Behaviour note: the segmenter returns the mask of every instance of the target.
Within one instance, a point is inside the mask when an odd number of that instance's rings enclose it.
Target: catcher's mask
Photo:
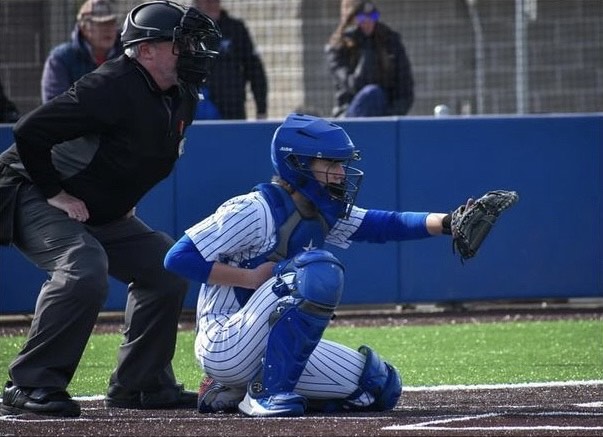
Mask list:
[[[281,126],[276,130],[271,143],[271,153],[272,163],[277,175],[294,187],[315,204],[320,211],[331,224],[339,218],[347,218],[355,201],[363,175],[362,171],[350,165],[351,161],[360,160],[359,152],[343,128],[324,119],[308,115],[295,113],[289,115]],[[317,158],[334,161],[341,164],[345,173],[343,179],[340,183],[329,182],[325,185],[316,179],[311,168],[312,161]]]
[[[218,53],[220,41],[222,36],[219,28],[213,20],[193,7],[186,8],[177,3],[168,0],[143,3],[132,9],[125,19],[121,36],[122,43],[124,48],[145,41],[156,40],[173,42],[173,53],[178,56],[177,67],[179,80],[199,86],[206,80],[210,73]]]

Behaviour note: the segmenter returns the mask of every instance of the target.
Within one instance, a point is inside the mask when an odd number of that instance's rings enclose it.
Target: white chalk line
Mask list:
[[[403,425],[405,426],[393,426],[381,428],[381,429],[390,431],[395,430],[422,430],[447,431],[449,432],[454,431],[489,431],[493,432],[502,431],[535,431],[539,430],[568,431],[596,431],[603,430],[603,427],[561,426],[501,426],[479,427],[461,427],[457,428],[451,427],[434,426],[424,427],[412,427]]]
[[[428,391],[467,390],[507,389],[520,388],[542,388],[560,386],[572,386],[595,385],[603,385],[603,380],[588,380],[584,381],[564,381],[527,383],[505,384],[490,384],[468,385],[450,385],[428,386],[408,386],[403,387],[403,391],[416,392]],[[96,401],[104,399],[104,395],[94,395],[92,396],[82,396],[73,398],[79,401]]]
[[[404,425],[395,425],[382,428],[384,430],[405,430],[422,429],[454,431],[455,430],[475,431],[484,430],[498,431],[507,430],[531,430],[535,429],[548,430],[601,430],[603,427],[550,426],[530,427],[514,427],[510,426],[498,427],[463,427],[457,428],[449,427],[433,426],[433,423],[444,423],[463,420],[464,421],[476,418],[500,416],[506,413],[489,413],[489,414],[478,416],[468,416],[453,418],[443,419],[439,421],[426,422]],[[547,382],[504,384],[457,385],[426,386],[404,387],[404,391],[414,392],[433,391],[479,390],[513,389],[528,388],[543,388],[559,386],[582,386],[603,385],[603,380],[588,380],[586,381]],[[557,412],[552,412],[548,413],[539,413],[542,415],[554,415],[565,414],[595,416],[599,416],[602,414],[594,413],[582,413],[576,414],[576,412],[565,413]],[[603,407],[603,402],[590,402],[592,403],[576,404],[576,406],[590,408],[598,408]],[[522,407],[516,406],[500,406],[512,409],[517,409]],[[525,407],[534,407],[532,405]]]
[[[597,402],[581,403],[575,405],[579,407],[592,408],[602,408],[603,406],[603,401],[599,402]]]
[[[488,430],[492,431],[515,430],[559,430],[568,431],[572,430],[581,431],[587,431],[602,430],[603,427],[593,426],[594,427],[572,426],[532,426],[528,427],[516,426],[462,427],[452,427],[436,426],[439,424],[470,420],[504,415],[506,413],[489,413],[483,415],[458,417],[404,425],[395,425],[382,428],[384,430],[411,430],[426,429],[443,431],[477,431]],[[510,389],[529,388],[542,388],[558,386],[569,386],[602,385],[603,380],[589,380],[587,381],[547,382],[508,384],[453,385],[429,386],[404,387],[404,391],[414,392],[429,391],[482,390]],[[599,416],[603,415],[598,413],[566,412],[549,412],[545,413],[533,413],[533,415],[557,415],[564,414],[590,416]],[[591,408],[599,408],[603,406],[603,402],[590,402],[592,403],[576,404],[577,406]]]
[[[603,380],[588,380],[586,381],[564,381],[542,382],[526,383],[504,384],[490,384],[468,385],[450,385],[428,386],[419,386],[403,387],[403,391],[435,391],[458,390],[479,390],[498,389],[531,388],[536,388],[562,386],[572,386],[595,385],[603,385]]]
[[[456,422],[470,421],[472,420],[505,416],[507,412],[499,412],[497,413],[491,413],[476,415],[453,417],[404,425],[393,425],[380,428],[383,430],[417,430],[421,429],[454,431],[462,430],[466,431],[471,430],[489,430],[493,431],[510,430],[563,430],[567,431],[584,430],[584,431],[603,430],[603,427],[597,426],[554,426],[550,425],[536,426],[482,426],[478,427],[468,426],[457,427],[445,426],[436,426],[438,425]],[[590,417],[603,416],[603,413],[572,412],[562,411],[556,412],[526,413],[521,413],[518,415],[529,416],[585,416]]]

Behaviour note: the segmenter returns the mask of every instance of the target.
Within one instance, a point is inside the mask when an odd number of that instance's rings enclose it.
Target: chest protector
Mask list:
[[[291,196],[278,184],[264,183],[256,186],[254,190],[260,191],[270,207],[277,231],[276,243],[268,252],[248,261],[244,267],[253,268],[266,261],[273,261],[277,262],[292,257],[301,252],[313,249],[322,248],[329,230],[327,222],[321,215],[311,218],[302,217]]]
[[[269,183],[263,183],[254,187],[254,191],[261,191],[270,208],[277,230],[276,242],[267,252],[240,263],[239,267],[252,269],[265,262],[270,261],[278,262],[284,259],[291,258],[297,254],[308,250],[322,248],[329,230],[327,222],[321,215],[311,218],[303,218],[299,212],[291,196],[280,185]],[[254,290],[235,287],[236,300],[243,306]]]

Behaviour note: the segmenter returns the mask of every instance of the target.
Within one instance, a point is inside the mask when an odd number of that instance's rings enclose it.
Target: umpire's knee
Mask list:
[[[108,260],[105,252],[99,245],[89,244],[79,248],[71,254],[67,263],[62,267],[53,272],[49,286],[60,286],[63,292],[67,293],[74,299],[86,304],[102,304],[106,299],[109,287],[108,282]]]

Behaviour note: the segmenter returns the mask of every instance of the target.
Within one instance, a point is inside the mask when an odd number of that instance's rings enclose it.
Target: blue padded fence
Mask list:
[[[356,243],[348,250],[329,248],[347,265],[343,304],[381,304],[508,299],[535,299],[603,296],[602,175],[603,113],[495,117],[416,117],[338,120],[362,152],[362,160],[357,164],[366,172],[356,204],[369,208],[421,211],[450,211],[470,197],[476,197],[491,189],[510,189],[519,191],[520,202],[502,216],[476,257],[462,265],[452,249],[449,237],[385,244]],[[177,239],[185,229],[212,212],[224,199],[250,190],[255,184],[269,180],[272,174],[269,146],[277,121],[251,122],[197,122],[188,129],[185,153],[172,174],[143,199],[136,212],[152,226],[165,231]],[[27,262],[15,247],[0,247],[0,314],[33,312],[39,288],[47,275]],[[113,280],[105,310],[123,310],[126,298],[126,286]],[[0,151],[12,143],[11,125],[0,125]],[[192,283],[184,305],[194,309],[199,284]]]

